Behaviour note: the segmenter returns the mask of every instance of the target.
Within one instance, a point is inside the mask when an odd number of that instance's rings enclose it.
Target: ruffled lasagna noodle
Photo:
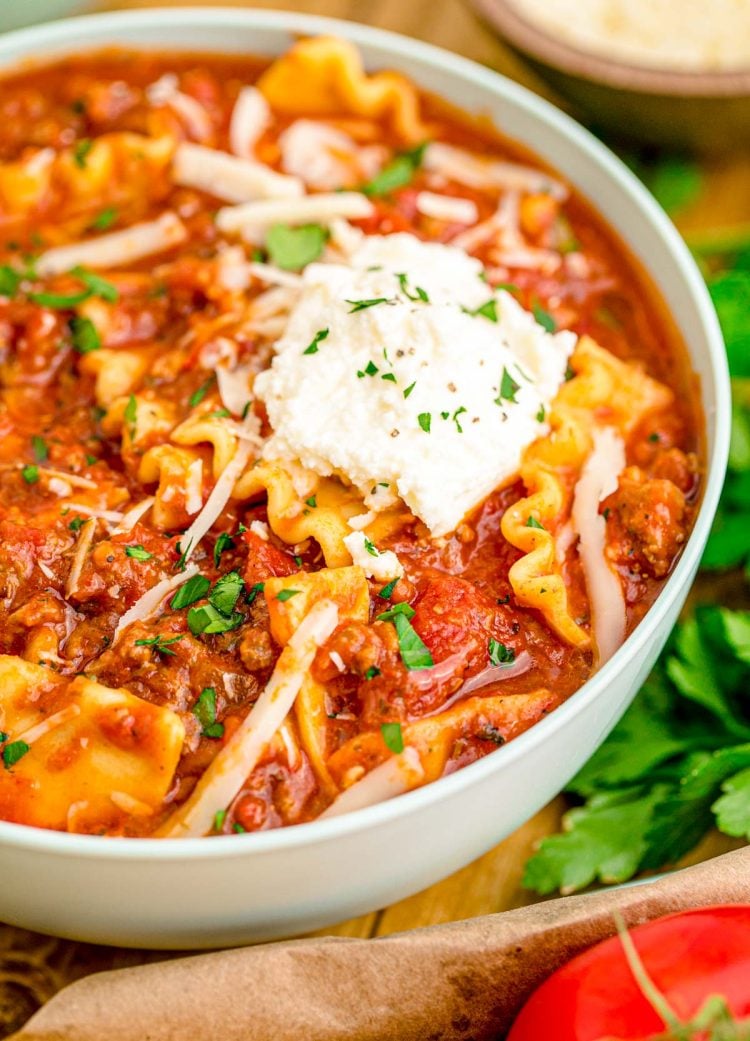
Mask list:
[[[174,837],[239,834],[348,813],[436,780],[496,750],[551,712],[612,656],[652,603],[689,533],[700,488],[700,425],[682,349],[643,278],[614,236],[565,182],[483,125],[461,118],[394,71],[365,71],[356,49],[342,39],[302,39],[268,67],[243,57],[95,53],[5,78],[0,147],[0,819],[90,834]]]

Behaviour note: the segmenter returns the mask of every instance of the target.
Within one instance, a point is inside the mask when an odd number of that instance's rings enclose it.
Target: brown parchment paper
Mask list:
[[[535,986],[572,955],[615,931],[611,912],[617,907],[631,926],[669,912],[717,903],[750,902],[750,848],[745,848],[647,884],[554,900],[503,913],[370,940],[331,938],[300,940],[226,951],[93,975],[67,987],[38,1012],[11,1041],[450,1041],[487,1041],[503,1037],[521,1004]]]

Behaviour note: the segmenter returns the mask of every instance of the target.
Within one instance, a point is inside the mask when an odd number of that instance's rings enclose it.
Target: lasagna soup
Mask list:
[[[340,39],[301,40],[273,63],[213,55],[94,53],[6,76],[0,101],[0,819],[46,828],[115,836],[212,836],[274,828],[348,812],[433,781],[495,751],[556,708],[611,656],[654,601],[691,528],[700,488],[700,432],[690,373],[671,327],[622,245],[563,180],[500,138],[487,124],[461,116],[393,72],[366,72],[354,47]]]

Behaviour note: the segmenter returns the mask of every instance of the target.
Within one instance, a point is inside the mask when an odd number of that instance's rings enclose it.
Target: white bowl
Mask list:
[[[394,67],[464,109],[487,112],[504,132],[547,160],[588,197],[647,267],[681,330],[700,381],[707,426],[707,474],[702,505],[691,536],[669,580],[648,615],[608,664],[557,710],[506,747],[440,781],[386,803],[344,817],[246,836],[176,840],[121,840],[64,834],[0,822],[0,919],[24,927],[87,941],[158,948],[228,945],[298,933],[379,908],[431,884],[479,856],[528,819],[565,785],[604,739],[645,679],[675,620],[693,579],[718,501],[728,453],[730,397],[726,360],[719,328],[701,276],[672,224],[634,176],[591,135],[548,103],[494,72],[441,50],[399,36],[349,23],[275,12],[228,9],[174,9],[116,13],[50,24],[0,38],[0,67],[104,45],[276,54],[287,48],[296,34],[337,33],[359,44],[369,67]]]

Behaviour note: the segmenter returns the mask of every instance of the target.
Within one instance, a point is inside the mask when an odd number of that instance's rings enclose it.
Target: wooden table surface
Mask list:
[[[565,804],[559,797],[510,837],[463,870],[424,891],[387,908],[322,931],[326,934],[362,937],[373,936],[510,909],[530,902],[534,897],[520,886],[524,862],[540,838],[558,828]],[[489,65],[549,97],[550,93],[473,14],[463,0],[293,0],[265,0],[261,3],[223,0],[223,6],[262,7],[328,15],[392,29],[442,46]],[[92,971],[156,960],[165,955],[103,948],[52,939],[0,925],[0,963],[15,972],[16,982],[0,989],[0,1037],[19,1024],[34,1008],[67,982]],[[750,156],[734,156],[705,163],[707,188],[700,203],[684,216],[683,229],[689,231],[750,220]],[[178,0],[126,0],[122,2],[99,0],[93,6],[105,10],[128,7],[180,6]],[[710,835],[690,857],[691,863],[731,847],[729,841]]]

